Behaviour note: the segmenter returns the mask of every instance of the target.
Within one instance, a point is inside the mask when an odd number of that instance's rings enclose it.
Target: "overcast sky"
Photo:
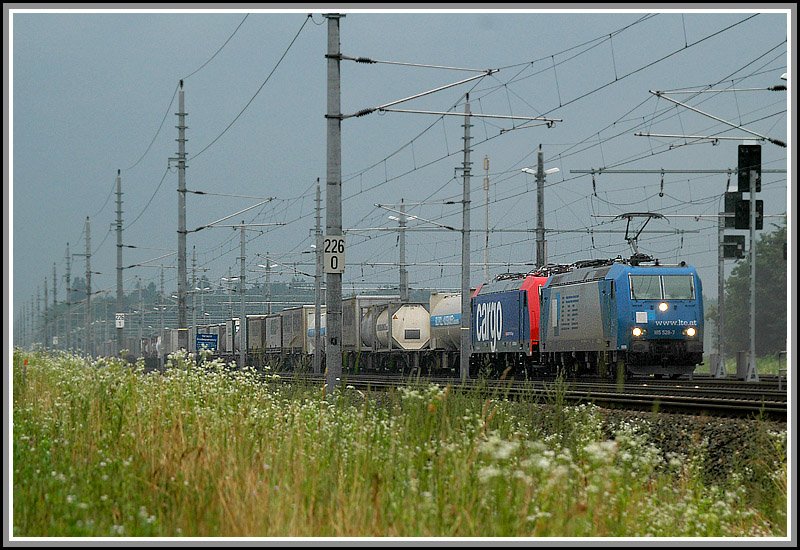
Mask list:
[[[51,281],[56,263],[59,302],[64,299],[67,242],[72,254],[85,252],[84,219],[90,216],[93,288],[115,292],[114,182],[118,168],[122,173],[125,245],[123,265],[140,263],[177,250],[177,171],[167,161],[177,153],[177,84],[183,77],[187,116],[187,188],[219,195],[187,195],[187,228],[194,228],[251,206],[264,196],[276,199],[224,223],[286,223],[247,233],[248,281],[264,282],[263,254],[279,265],[272,280],[290,280],[293,269],[312,273],[310,249],[316,178],[326,179],[326,73],[327,23],[320,12],[273,13],[234,11],[223,13],[74,13],[14,12],[8,37],[11,63],[10,181],[12,197],[14,315]],[[473,113],[560,118],[552,127],[497,119],[472,119],[472,228],[484,230],[484,157],[489,157],[489,225],[494,230],[535,229],[536,183],[522,168],[536,165],[536,149],[541,143],[546,167],[561,170],[546,177],[545,206],[548,261],[561,263],[631,254],[624,237],[625,224],[610,217],[628,212],[657,212],[669,219],[651,221],[639,242],[640,250],[669,263],[683,260],[698,267],[707,297],[717,298],[717,221],[674,214],[712,215],[719,212],[728,177],[723,174],[606,174],[593,177],[572,172],[594,168],[694,170],[736,168],[738,140],[707,141],[667,137],[638,137],[637,133],[756,138],[751,132],[787,143],[791,122],[788,93],[763,90],[780,83],[788,65],[787,12],[757,13],[751,10],[725,13],[637,12],[605,13],[349,13],[340,21],[342,54],[381,60],[500,71],[491,75],[395,106],[403,109],[462,112],[467,91]],[[395,224],[376,203],[411,202],[410,213],[443,225],[461,226],[461,201],[462,117],[401,113],[375,113],[342,122],[343,227],[376,228]],[[342,61],[341,112],[350,114],[473,76],[474,72]],[[460,288],[460,236],[459,232],[408,232],[409,279],[412,287]],[[398,267],[363,265],[398,261],[396,233],[373,231],[348,235],[344,292],[399,280]],[[215,283],[231,269],[238,274],[239,238],[232,228],[215,228],[188,235],[189,255],[195,245],[199,268]],[[527,271],[535,258],[535,236],[529,232],[491,232],[489,254],[490,272]],[[762,194],[768,216],[787,213],[787,174],[764,174]],[[744,128],[736,129],[651,94],[650,90],[704,89],[758,88],[754,91],[669,95],[673,98]],[[763,168],[788,170],[787,148],[761,140]],[[483,281],[483,234],[473,234],[471,284]],[[125,288],[129,291],[139,276],[145,284],[158,281],[158,268],[125,269]],[[84,277],[84,258],[72,257],[72,276]],[[167,269],[167,290],[176,289],[176,269]],[[174,253],[150,264],[177,265]],[[432,227],[419,220],[408,226]],[[765,225],[784,223],[776,216]]]

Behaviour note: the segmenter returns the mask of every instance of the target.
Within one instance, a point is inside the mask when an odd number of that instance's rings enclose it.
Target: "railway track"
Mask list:
[[[450,385],[502,398],[534,400],[546,404],[558,399],[571,403],[591,402],[599,406],[632,410],[735,417],[757,417],[778,421],[787,421],[787,393],[785,388],[778,390],[777,382],[739,384],[732,380],[709,379],[705,380],[675,380],[635,379],[617,383],[606,380],[586,381],[526,380],[468,380],[462,387],[461,380],[453,378],[404,378],[400,376],[356,375],[351,374],[343,377],[342,383],[364,390],[384,390],[404,384],[424,384],[433,383],[442,386]],[[284,373],[284,379],[300,379],[320,385],[326,383],[323,375],[299,375],[295,373]]]

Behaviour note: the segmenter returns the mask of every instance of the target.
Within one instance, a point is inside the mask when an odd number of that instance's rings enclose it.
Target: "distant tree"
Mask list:
[[[772,354],[786,349],[787,327],[787,294],[786,225],[772,232],[761,235],[757,242],[756,251],[756,321],[755,325],[756,351],[758,355]],[[750,265],[749,256],[739,261],[726,281],[724,332],[725,347],[732,352],[749,348],[749,327]]]
[[[85,278],[79,277],[77,276],[72,278],[71,282],[71,286],[69,296],[69,301],[73,303],[79,302],[86,299],[86,282]]]

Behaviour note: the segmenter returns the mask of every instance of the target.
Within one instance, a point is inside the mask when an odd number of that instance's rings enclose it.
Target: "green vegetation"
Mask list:
[[[558,386],[544,403],[505,400],[501,393],[490,398],[449,387],[418,385],[387,393],[364,393],[347,386],[327,397],[322,388],[279,382],[248,369],[235,371],[216,361],[196,366],[190,358],[174,357],[166,373],[148,373],[111,358],[91,362],[74,356],[14,353],[13,472],[13,536],[110,536],[401,537],[689,536],[694,537],[786,536],[786,435],[763,430],[759,456],[746,458],[725,480],[707,480],[703,470],[707,447],[698,441],[690,455],[660,452],[634,424],[620,423],[610,441],[603,436],[600,412],[591,405],[565,406]]]
[[[756,335],[756,354],[761,355],[771,355],[787,350],[787,264],[786,256],[787,227],[784,225],[769,233],[762,233],[756,243]],[[748,254],[744,259],[738,260],[725,285],[724,345],[727,353],[736,350],[749,350],[749,330],[750,263]],[[717,306],[715,302],[707,307],[706,318],[716,324],[717,314]],[[708,348],[717,344],[706,341]]]

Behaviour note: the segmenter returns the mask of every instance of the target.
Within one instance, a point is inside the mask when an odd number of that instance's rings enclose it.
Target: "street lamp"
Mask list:
[[[554,167],[544,170],[544,174],[547,175],[560,172],[560,168]],[[523,172],[528,173],[533,175],[537,175],[537,171],[531,168],[521,168],[522,173]]]
[[[408,273],[406,267],[406,245],[405,236],[406,222],[415,219],[415,216],[405,216],[403,201],[401,199],[400,210],[401,216],[389,215],[388,219],[399,222],[399,263],[400,270],[399,293],[401,302],[405,304],[408,300]]]
[[[529,168],[522,168],[521,171],[526,173],[535,175],[537,182],[537,217],[536,240],[536,264],[540,267],[546,265],[544,213],[544,192],[545,176],[559,172],[559,168],[544,169],[543,153],[540,146],[538,152],[538,165],[536,170]]]
[[[239,277],[231,277],[230,275],[227,277],[221,277],[220,280],[226,282],[228,290],[229,298],[228,305],[229,303],[229,319],[233,319],[232,310],[232,287],[231,283],[239,280]]]

